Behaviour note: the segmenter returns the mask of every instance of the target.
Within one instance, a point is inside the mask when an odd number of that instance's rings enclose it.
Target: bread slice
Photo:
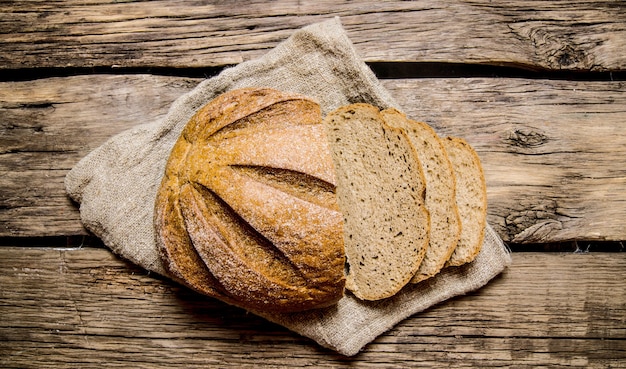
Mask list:
[[[354,104],[342,107],[327,115],[325,121],[336,171],[338,204],[344,216],[344,243],[347,263],[346,286],[357,297],[364,300],[378,300],[392,296],[410,281],[419,267],[428,245],[429,215],[424,204],[425,180],[414,150],[404,132],[386,124],[378,108],[367,104]]]
[[[387,109],[382,112],[385,122],[390,125],[404,130],[416,151],[423,170],[426,182],[426,188],[425,205],[430,214],[431,227],[428,247],[423,260],[417,272],[411,282],[416,283],[436,275],[443,267],[455,249],[460,236],[461,228],[460,216],[455,202],[455,181],[453,169],[445,149],[438,135],[428,124],[409,119],[402,113],[394,109]]]
[[[458,266],[472,261],[480,251],[483,242],[486,223],[487,205],[485,177],[479,157],[472,147],[464,139],[447,137],[443,142],[454,169],[456,182],[456,202],[461,218],[462,229],[459,241],[455,250],[446,264],[450,266]]]

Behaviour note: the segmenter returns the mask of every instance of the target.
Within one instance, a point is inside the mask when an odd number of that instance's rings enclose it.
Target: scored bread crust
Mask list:
[[[456,201],[461,219],[461,235],[456,248],[447,262],[446,266],[458,266],[473,261],[481,250],[485,234],[487,210],[487,202],[486,183],[483,169],[478,154],[464,139],[453,137],[447,137],[443,142],[455,172],[455,179],[457,184]]]
[[[248,88],[231,91],[219,96],[199,110],[184,128],[170,155],[155,205],[155,225],[157,245],[166,268],[174,278],[194,289],[232,304],[252,310],[282,312],[299,311],[335,304],[343,295],[345,280],[344,276],[343,219],[337,204],[334,167],[318,104],[304,96],[268,89]]]
[[[344,231],[344,242],[348,267],[345,286],[357,297],[364,300],[378,300],[393,296],[409,282],[418,269],[428,245],[429,215],[424,205],[425,182],[421,167],[414,150],[404,132],[386,124],[378,108],[367,104],[359,103],[341,107],[327,115],[324,121],[327,128],[337,173],[337,197],[345,218]]]
[[[431,225],[430,230],[429,244],[422,262],[411,282],[416,283],[436,275],[444,266],[454,251],[459,240],[461,229],[460,215],[457,208],[455,195],[456,187],[453,169],[445,149],[439,137],[432,127],[425,123],[412,120],[396,109],[391,108],[381,111],[385,121],[390,125],[404,130],[417,153],[418,158],[421,163],[426,183],[425,205],[430,214]]]

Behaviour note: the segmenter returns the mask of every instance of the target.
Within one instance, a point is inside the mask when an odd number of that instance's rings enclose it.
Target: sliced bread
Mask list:
[[[456,202],[461,218],[462,229],[459,241],[456,248],[446,264],[450,266],[458,266],[472,261],[480,251],[483,243],[486,221],[487,207],[486,186],[484,174],[480,160],[474,149],[463,139],[449,137],[442,140],[454,169],[456,184]]]
[[[423,260],[417,272],[411,282],[416,283],[436,275],[443,267],[455,249],[461,232],[461,223],[455,200],[455,182],[453,169],[443,144],[435,131],[428,124],[409,119],[402,113],[394,109],[387,109],[382,112],[385,122],[393,127],[399,128],[404,130],[416,151],[421,164],[426,182],[426,188],[425,205],[430,214],[431,227],[428,247]]]
[[[338,204],[344,216],[344,243],[347,263],[346,286],[354,295],[363,300],[377,300],[393,296],[413,278],[423,258],[428,245],[429,226],[429,215],[424,203],[425,181],[417,156],[405,133],[386,124],[378,108],[367,104],[351,104],[331,112],[324,120],[327,130],[336,171]]]

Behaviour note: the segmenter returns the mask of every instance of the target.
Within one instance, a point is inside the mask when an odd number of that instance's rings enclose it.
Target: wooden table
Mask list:
[[[559,2],[501,1],[397,1],[377,2],[329,1],[255,1],[245,5],[235,1],[2,1],[0,9],[0,367],[132,367],[136,368],[249,367],[527,367],[626,368],[626,260],[623,243],[626,237],[626,7],[622,1]],[[333,353],[300,336],[243,311],[193,293],[115,257],[81,226],[77,206],[64,195],[63,177],[77,161],[117,132],[163,116],[174,99],[224,68],[262,55],[298,28],[339,15],[356,48],[411,117],[429,122],[441,134],[465,137],[480,153],[488,181],[489,221],[513,250],[513,266],[481,291],[442,304],[405,321],[350,358]]]

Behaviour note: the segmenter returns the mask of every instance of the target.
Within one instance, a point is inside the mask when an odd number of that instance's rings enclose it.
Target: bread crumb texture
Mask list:
[[[344,216],[344,242],[348,266],[346,287],[357,297],[366,300],[377,300],[393,296],[413,277],[422,260],[428,244],[429,224],[429,215],[424,205],[425,185],[421,168],[414,151],[403,131],[391,127],[385,123],[378,108],[365,104],[354,104],[339,108],[325,118],[337,174],[337,193],[339,204]]]
[[[434,129],[427,124],[409,119],[402,113],[395,109],[387,109],[382,112],[385,122],[394,127],[404,130],[411,144],[415,149],[423,170],[426,186],[425,205],[430,215],[431,225],[429,237],[429,244],[422,262],[411,282],[416,283],[436,275],[443,267],[455,249],[460,236],[461,228],[460,216],[456,204],[456,183],[453,168],[443,144]]]

